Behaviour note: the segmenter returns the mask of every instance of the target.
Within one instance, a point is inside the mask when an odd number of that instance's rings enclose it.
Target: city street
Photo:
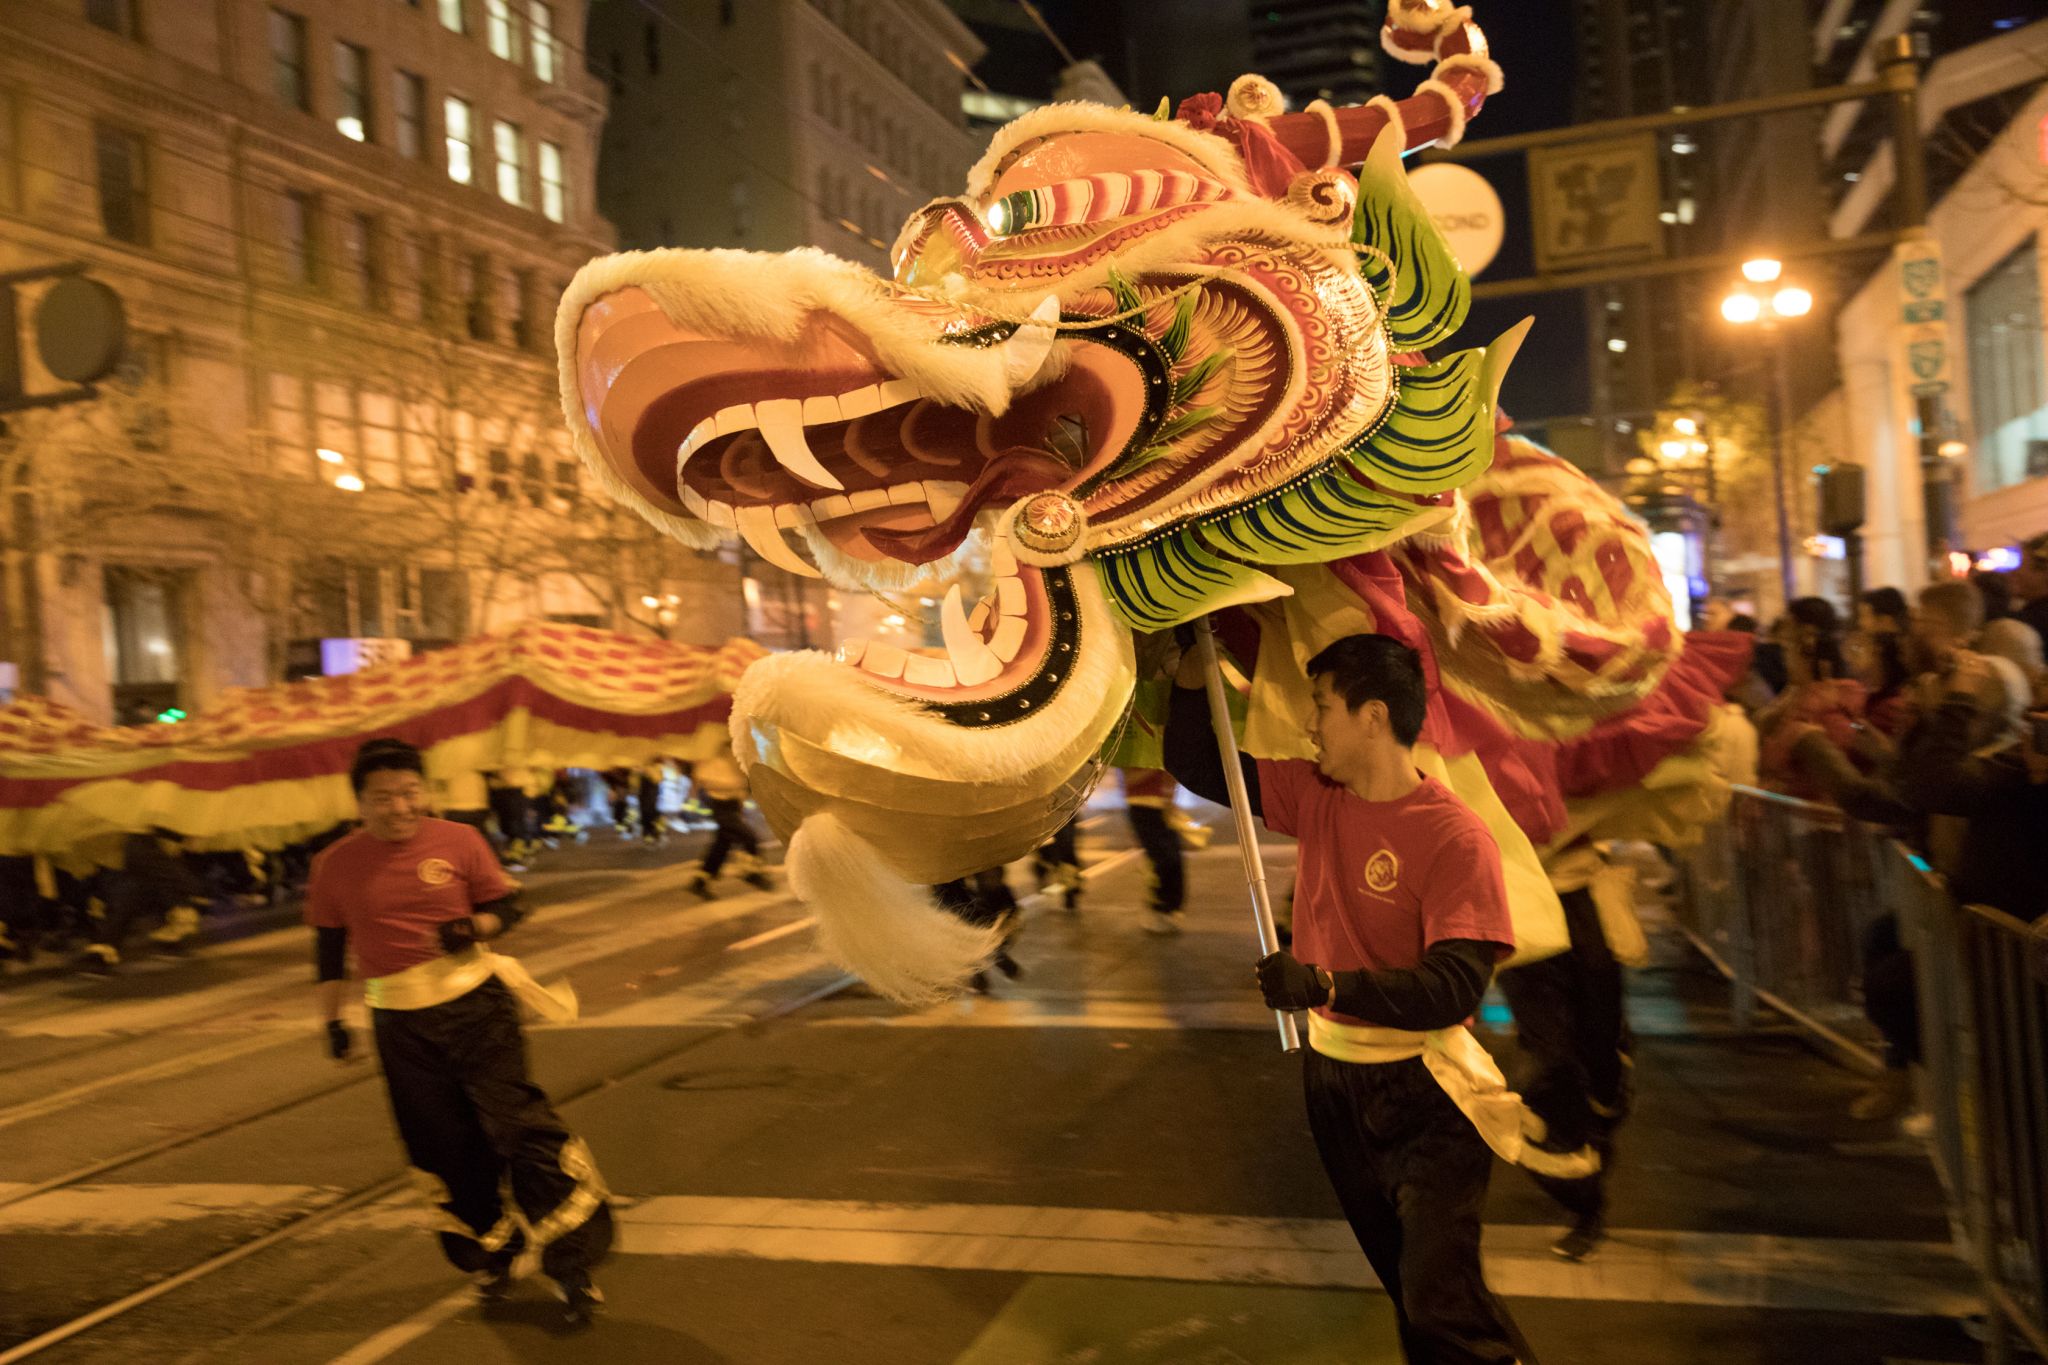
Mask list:
[[[1219,841],[1192,858],[1189,932],[1165,938],[1143,933],[1144,868],[1117,813],[1096,814],[1082,836],[1090,883],[1076,915],[1031,901],[1018,981],[911,1016],[871,997],[816,955],[803,910],[780,889],[698,904],[675,853],[599,844],[557,855],[528,881],[540,910],[509,946],[541,979],[574,981],[583,1021],[532,1032],[539,1076],[593,1150],[621,1208],[621,1244],[600,1275],[609,1310],[586,1335],[562,1338],[541,1281],[486,1311],[440,1259],[413,1200],[372,1062],[329,1063],[315,1033],[306,932],[279,928],[105,981],[53,976],[13,981],[0,999],[0,1363],[48,1332],[38,1362],[645,1361],[747,1365],[1311,1364],[1397,1361],[1388,1305],[1338,1217],[1301,1118],[1298,1078],[1251,986],[1252,936],[1226,815],[1209,810]],[[1951,1251],[1938,1186],[1917,1144],[1844,1115],[1858,1082],[1783,1032],[1731,1033],[1718,1010],[1719,980],[1660,939],[1660,962],[1634,976],[1640,1110],[1623,1135],[1611,1242],[1582,1266],[1549,1255],[1556,1215],[1522,1174],[1496,1165],[1486,1241],[1491,1276],[1546,1362],[1963,1362],[1979,1351],[1954,1320],[1977,1310],[1971,1277]],[[1269,848],[1277,887],[1286,887],[1292,846]],[[1512,1074],[1512,1043],[1488,1036]]]

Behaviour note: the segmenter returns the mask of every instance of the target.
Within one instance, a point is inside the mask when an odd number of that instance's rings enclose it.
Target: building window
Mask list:
[[[485,0],[487,46],[494,56],[507,60],[515,60],[517,49],[511,0]]]
[[[300,191],[285,191],[280,200],[280,257],[283,277],[291,284],[309,286],[317,283],[318,271],[316,232],[318,205],[316,196]]]
[[[513,467],[510,452],[502,447],[493,447],[488,451],[487,466],[489,475],[488,488],[492,497],[499,501],[509,501],[513,498],[512,473]]]
[[[652,20],[648,20],[644,26],[643,33],[644,54],[647,71],[650,75],[659,73],[661,62],[661,47],[659,26]]]
[[[528,9],[528,28],[532,67],[535,76],[544,82],[553,83],[559,79],[560,55],[554,36],[554,19],[552,6],[543,0],[531,0]]]
[[[85,17],[89,23],[130,39],[139,39],[135,0],[85,0]]]
[[[518,125],[501,120],[494,121],[493,132],[497,193],[508,204],[521,205],[525,204],[523,181],[523,137]]]
[[[473,147],[473,109],[469,101],[450,95],[444,101],[444,119],[448,176],[460,184],[474,184]]]
[[[342,246],[341,257],[349,272],[351,295],[350,301],[370,310],[382,308],[384,295],[376,220],[369,215],[357,213],[346,216],[341,223]]]
[[[438,0],[438,14],[440,21],[445,28],[454,33],[464,33],[466,29],[463,6],[463,0]]]
[[[269,36],[274,92],[281,101],[295,108],[306,110],[310,109],[307,75],[306,34],[304,19],[298,15],[274,8],[269,13]]]
[[[398,154],[415,160],[423,154],[425,138],[424,120],[425,92],[424,81],[420,76],[404,71],[396,71],[393,76],[394,142]]]
[[[2031,238],[1986,274],[1965,295],[1969,382],[1977,443],[1975,493],[1987,493],[2048,474],[2048,372],[2044,372],[2043,315],[2037,239]]]
[[[464,296],[467,334],[474,340],[487,341],[493,339],[494,331],[491,300],[489,295],[491,274],[490,257],[484,253],[474,253],[467,260],[464,284]]]
[[[146,151],[139,135],[127,130],[98,124],[95,128],[96,173],[102,226],[108,237],[137,245],[148,245],[150,234]]]
[[[368,55],[362,47],[343,41],[336,41],[334,50],[335,72],[338,109],[336,123],[343,135],[359,142],[369,141],[371,137],[371,109]]]
[[[512,298],[515,309],[513,326],[514,344],[523,349],[538,349],[544,339],[538,306],[536,278],[533,270],[523,268],[512,271]]]
[[[430,327],[436,325],[442,318],[443,291],[442,287],[440,241],[438,237],[424,234],[402,234],[400,240],[406,275],[416,292],[418,321]]]
[[[558,144],[543,141],[539,146],[540,207],[545,217],[556,224],[566,221],[566,187],[562,149]]]

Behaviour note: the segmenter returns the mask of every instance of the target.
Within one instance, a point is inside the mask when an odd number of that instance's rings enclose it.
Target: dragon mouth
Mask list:
[[[991,525],[993,513],[1034,492],[1076,486],[1118,458],[1134,435],[1147,377],[1128,357],[1103,347],[1079,346],[1059,374],[1043,375],[1050,330],[1032,358],[1026,328],[981,325],[954,316],[933,321],[934,366],[917,378],[893,375],[861,332],[830,316],[815,316],[792,343],[722,338],[676,326],[644,290],[627,286],[588,305],[578,327],[578,364],[584,415],[611,473],[655,510],[743,538],[763,559],[791,573],[877,587],[900,586],[920,568],[948,561],[979,528],[989,537],[987,590],[972,603],[965,575],[945,588],[939,614],[943,645],[909,648],[882,641],[847,641],[838,659],[884,689],[923,700],[962,725],[1020,720],[1057,688],[1079,646],[1068,575],[1020,564]],[[1002,360],[1015,383],[1002,410],[937,395],[955,349],[1010,348]]]

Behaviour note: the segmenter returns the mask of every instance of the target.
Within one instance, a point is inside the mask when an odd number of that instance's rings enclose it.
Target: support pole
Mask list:
[[[1199,652],[1211,721],[1226,781],[1243,864],[1251,895],[1256,929],[1262,957],[1278,951],[1278,942],[1263,861],[1258,845],[1256,820],[1251,811],[1212,631],[1206,616],[1194,623],[1196,648]],[[1283,1052],[1298,1052],[1301,1041],[1291,1012],[1274,1010]]]

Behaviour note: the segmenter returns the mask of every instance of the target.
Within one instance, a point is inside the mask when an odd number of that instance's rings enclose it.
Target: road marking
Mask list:
[[[783,1260],[1028,1273],[1367,1288],[1378,1285],[1343,1221],[1179,1215],[1114,1210],[959,1204],[875,1204],[835,1201],[660,1196],[623,1211],[619,1249],[624,1255],[741,1256]],[[1598,1255],[1585,1263],[1562,1262],[1547,1251],[1557,1229],[1507,1224],[1485,1229],[1485,1266],[1494,1291],[1508,1296],[1961,1317],[1982,1306],[1971,1272],[1947,1244],[1795,1238],[1616,1228]]]
[[[727,945],[723,951],[730,952],[743,951],[800,931],[817,924],[817,916],[811,915]]]
[[[838,1015],[809,1021],[809,1027],[960,1028],[1070,1028],[1108,1030],[1172,1030],[1205,1029],[1272,1031],[1273,1015],[1256,1000],[1180,1000],[1152,997],[1111,998],[1093,993],[1087,997],[965,996],[912,1013]]]
[[[382,1330],[331,1361],[328,1365],[374,1365],[419,1339],[476,1301],[474,1289],[466,1287],[447,1295],[399,1322]]]
[[[617,1201],[621,1255],[761,1258],[784,1261],[1339,1288],[1376,1288],[1377,1282],[1343,1221],[991,1204],[899,1203],[664,1195]],[[1566,1263],[1548,1253],[1557,1229],[1532,1225],[1488,1225],[1484,1261],[1494,1290],[1513,1297],[1834,1311],[1894,1315],[1963,1316],[1982,1307],[1971,1271],[1945,1243],[1809,1238],[1618,1228],[1591,1261]],[[42,1195],[0,1211],[0,1233],[126,1235],[181,1221],[302,1211],[332,1198],[335,1191],[306,1185],[189,1185],[86,1186]],[[426,1215],[406,1192],[338,1216],[314,1233],[322,1237],[423,1227]],[[394,1351],[420,1333],[394,1337],[409,1321],[372,1340]],[[419,1332],[446,1318],[445,1300],[423,1311],[434,1316]],[[382,1357],[350,1353],[358,1363]]]
[[[335,1187],[221,1183],[84,1184],[50,1191],[0,1209],[0,1234],[34,1233],[136,1235],[182,1221],[223,1216],[248,1217],[302,1213],[335,1199],[342,1191]]]

